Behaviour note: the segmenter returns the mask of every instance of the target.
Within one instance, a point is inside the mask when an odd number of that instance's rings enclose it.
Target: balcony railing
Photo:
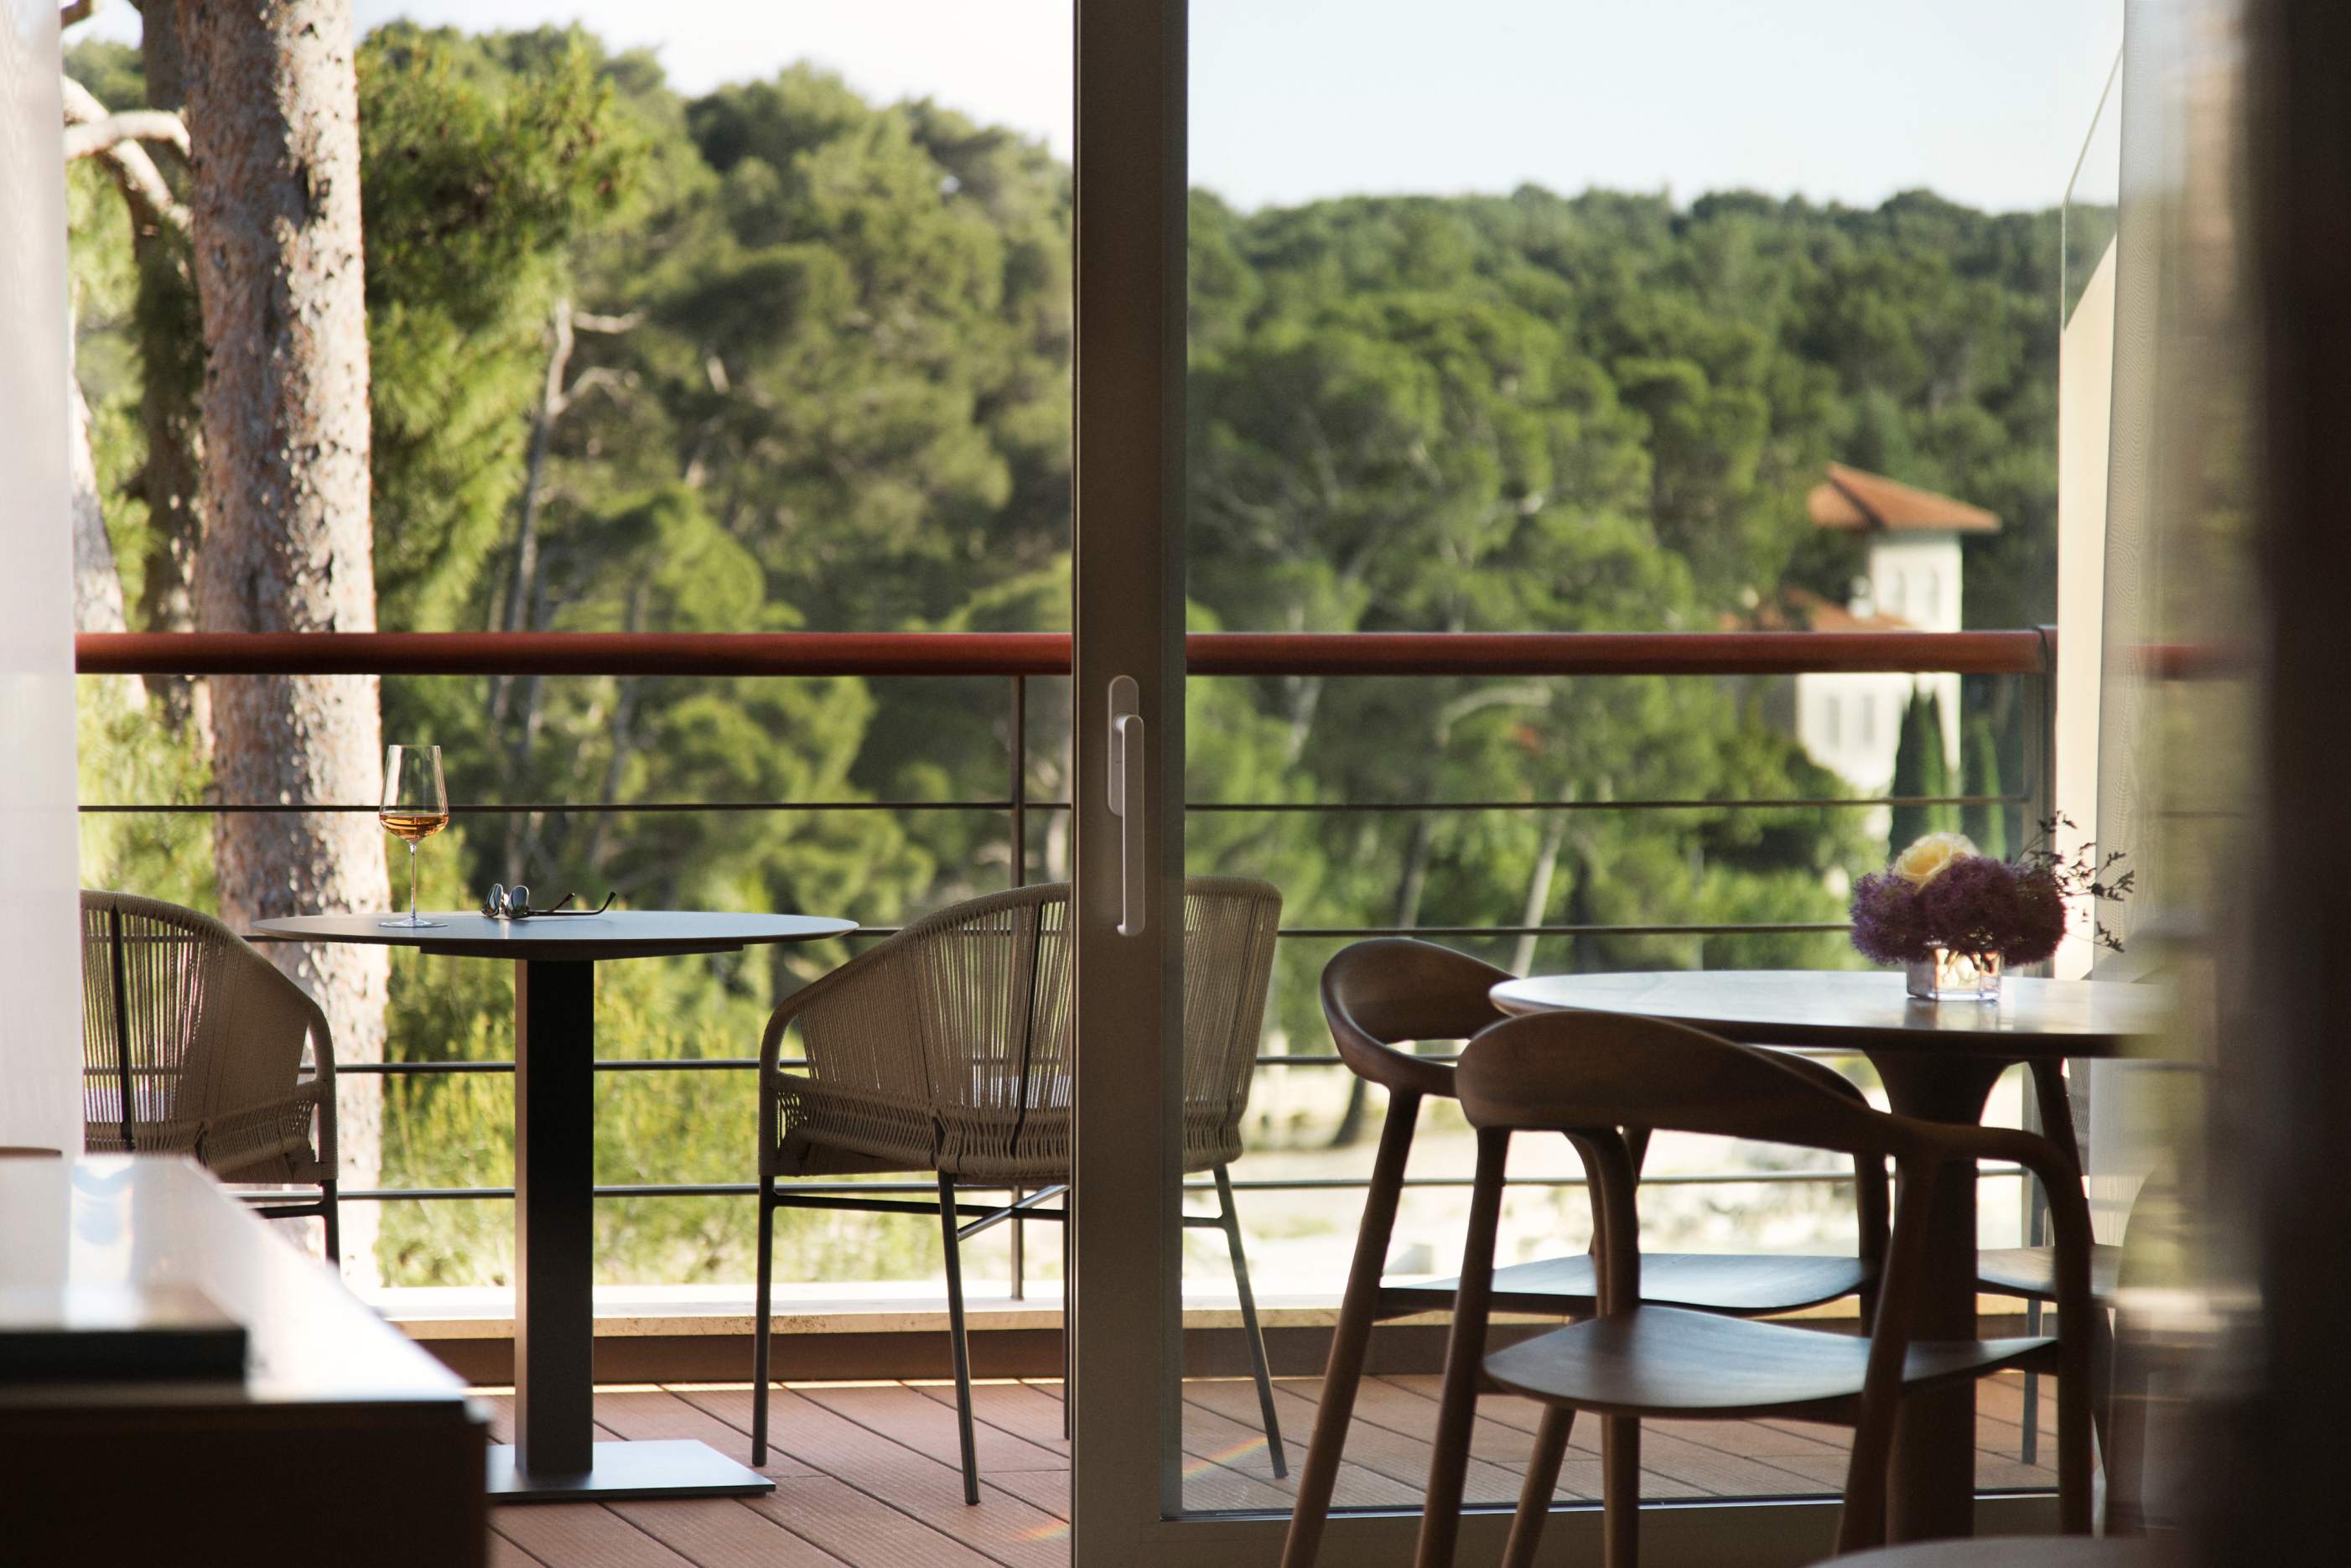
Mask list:
[[[1002,795],[956,800],[632,800],[615,805],[538,801],[455,804],[455,812],[986,811],[1006,816],[1014,884],[1027,881],[1029,814],[1068,810],[1067,801],[1031,800],[1025,738],[1029,681],[1071,674],[1071,639],[1062,633],[84,633],[77,638],[77,671],[85,675],[261,676],[265,675],[712,677],[975,677],[1004,680],[1013,743]],[[1658,811],[1953,805],[2019,807],[2033,821],[2047,814],[2053,752],[2055,635],[2044,630],[1947,632],[1465,633],[1191,633],[1186,668],[1199,677],[1685,676],[1726,678],[1872,673],[1994,674],[2032,680],[2035,702],[2026,709],[2026,788],[2011,794],[1799,798],[1190,802],[1189,812]],[[1284,926],[1282,938],[1346,939],[1393,935],[1440,937],[1740,936],[1842,931],[1843,923]],[[375,803],[207,801],[85,803],[90,813],[374,812]],[[1686,1172],[1645,1178],[1658,1185],[1836,1184],[1852,1178],[1834,1170]],[[753,1197],[758,1184],[750,1181],[598,1186],[599,1197]],[[345,1188],[346,1201],[512,1199],[511,1186]],[[340,1073],[394,1075],[514,1071],[512,1061],[339,1062]],[[596,1061],[599,1072],[756,1071],[752,1056]],[[929,1183],[796,1183],[810,1195],[932,1194]],[[1361,1188],[1361,1178],[1244,1178],[1236,1188],[1280,1191]],[[1340,1066],[1335,1053],[1260,1054],[1263,1068],[1308,1069]],[[1470,1177],[1421,1176],[1405,1181],[1415,1188],[1468,1188]],[[1513,1186],[1581,1186],[1582,1176],[1513,1177]],[[1016,1225],[1011,1283],[1020,1294],[1023,1251]],[[887,936],[891,929],[867,927],[858,937]],[[1983,1175],[2016,1176],[2014,1168],[1988,1167]]]

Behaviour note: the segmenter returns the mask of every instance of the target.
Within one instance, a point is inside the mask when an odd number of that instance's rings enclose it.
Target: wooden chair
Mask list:
[[[1386,1090],[1388,1104],[1282,1563],[1284,1568],[1310,1568],[1317,1557],[1373,1327],[1380,1321],[1451,1307],[1458,1281],[1399,1286],[1382,1282],[1417,1112],[1424,1099],[1455,1097],[1455,1069],[1398,1048],[1415,1042],[1466,1040],[1504,1018],[1488,998],[1493,986],[1517,977],[1447,948],[1412,939],[1383,938],[1355,943],[1337,955],[1323,970],[1323,1009],[1338,1051],[1355,1074]],[[1864,1247],[1856,1256],[1649,1254],[1641,1260],[1645,1300],[1742,1317],[1785,1312],[1869,1291],[1878,1265],[1869,1239],[1885,1234],[1884,1184],[1858,1183]],[[1594,1312],[1598,1292],[1593,1258],[1579,1255],[1517,1264],[1496,1272],[1490,1292],[1494,1310],[1564,1316]],[[1805,1059],[1789,1057],[1789,1068],[1860,1105],[1867,1102],[1847,1081]],[[1630,1129],[1631,1157],[1637,1171],[1646,1134]]]
[[[1631,1568],[1637,1559],[1639,1418],[1651,1415],[1686,1419],[1795,1418],[1840,1422],[1855,1427],[1838,1545],[1847,1552],[1883,1542],[1890,1445],[1902,1395],[2028,1365],[2058,1372],[2061,1515],[2068,1532],[2089,1529],[2091,1449],[2087,1422],[2088,1219],[2078,1172],[2058,1144],[2016,1130],[1931,1123],[1859,1106],[1791,1065],[1793,1060],[1657,1019],[1586,1011],[1510,1019],[1472,1039],[1457,1069],[1458,1097],[1479,1138],[1477,1174],[1417,1561],[1422,1568],[1441,1568],[1453,1558],[1480,1366],[1494,1385],[1546,1405],[1504,1560],[1515,1568],[1531,1563],[1577,1409],[1603,1415],[1604,1542],[1608,1568]],[[1842,1152],[1869,1164],[1896,1163],[1900,1189],[1867,1338],[1703,1313],[1643,1301],[1635,1186],[1624,1125],[1766,1141]],[[1947,1166],[1986,1158],[2015,1161],[2049,1184],[2056,1239],[2059,1337],[1914,1343],[1908,1334],[1934,1190]],[[1564,1133],[1592,1172],[1601,1314],[1488,1355],[1483,1354],[1505,1162],[1514,1133]]]
[[[2011,1249],[1988,1249],[1978,1253],[1978,1291],[2018,1298],[2026,1302],[2027,1333],[2041,1333],[2043,1312],[2056,1300],[2055,1251],[2049,1244],[2032,1244]],[[2114,1342],[2103,1304],[2113,1301],[2121,1268],[2122,1248],[2093,1243],[2091,1254],[2091,1294],[2098,1306],[2087,1329],[2091,1338],[2092,1418],[2102,1447],[2107,1443]],[[2064,1150],[2078,1169],[2082,1161],[2062,1063],[2054,1059],[2034,1059],[2028,1066],[2043,1133]],[[2038,1374],[2027,1373],[2020,1459],[2028,1464],[2037,1462]]]
[[[325,1014],[299,986],[217,919],[162,901],[121,893],[83,890],[82,894],[85,1148],[89,1152],[187,1152],[225,1182],[317,1187],[315,1199],[271,1193],[239,1194],[265,1218],[321,1217],[328,1260],[340,1264],[334,1049]]]
[[[1072,1160],[1071,981],[1068,883],[1023,888],[968,901],[924,918],[790,997],[772,1013],[761,1047],[759,1168],[761,1179],[755,1341],[753,1463],[766,1459],[773,1212],[781,1206],[937,1216],[943,1232],[966,1502],[979,1501],[959,1242],[1010,1218],[1065,1221]],[[1272,884],[1238,878],[1189,878],[1186,894],[1183,1169],[1213,1174],[1219,1204],[1217,1216],[1186,1215],[1185,1223],[1224,1232],[1275,1474],[1287,1472],[1268,1365],[1228,1168],[1242,1152],[1240,1125],[1254,1072],[1279,923],[1280,894]],[[937,1174],[937,1205],[791,1192],[789,1177],[914,1170]],[[957,1182],[1027,1194],[998,1208],[956,1204]],[[807,1055],[803,1072],[779,1066],[781,1041],[796,1029]]]
[[[2059,1536],[1992,1538],[1934,1542],[1872,1550],[1832,1560],[1835,1568],[2184,1568],[2188,1555],[2167,1538]]]

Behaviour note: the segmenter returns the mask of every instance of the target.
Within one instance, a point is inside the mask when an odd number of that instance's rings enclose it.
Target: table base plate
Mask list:
[[[518,1471],[514,1445],[490,1445],[487,1489],[491,1504],[606,1500],[762,1495],[774,1491],[774,1481],[693,1440],[601,1441],[593,1445],[592,1468],[585,1472],[549,1474]]]

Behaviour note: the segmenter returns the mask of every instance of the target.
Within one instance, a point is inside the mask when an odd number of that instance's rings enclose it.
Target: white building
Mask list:
[[[1784,594],[1785,623],[1820,631],[1956,631],[1962,628],[1962,534],[1997,531],[2001,519],[1980,507],[1841,465],[1830,464],[1825,477],[1808,496],[1808,510],[1815,527],[1866,533],[1868,559],[1846,606],[1840,608],[1812,594]],[[1826,673],[1801,674],[1794,683],[1792,730],[1812,758],[1866,794],[1884,794],[1892,781],[1904,704],[1913,695],[1941,695],[1946,755],[1956,765],[1959,757],[1960,677],[1956,674],[1929,674]]]

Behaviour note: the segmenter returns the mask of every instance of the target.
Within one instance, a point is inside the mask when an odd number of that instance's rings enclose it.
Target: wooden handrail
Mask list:
[[[778,633],[467,632],[188,633],[82,633],[77,637],[77,670],[85,674],[279,675],[294,674],[726,676],[1067,675],[1071,664],[1067,633],[784,632]],[[1950,632],[1530,632],[1194,633],[1187,639],[1190,672],[1205,675],[1752,675],[1844,672],[2033,674],[2045,672],[2044,634],[2028,630]]]

